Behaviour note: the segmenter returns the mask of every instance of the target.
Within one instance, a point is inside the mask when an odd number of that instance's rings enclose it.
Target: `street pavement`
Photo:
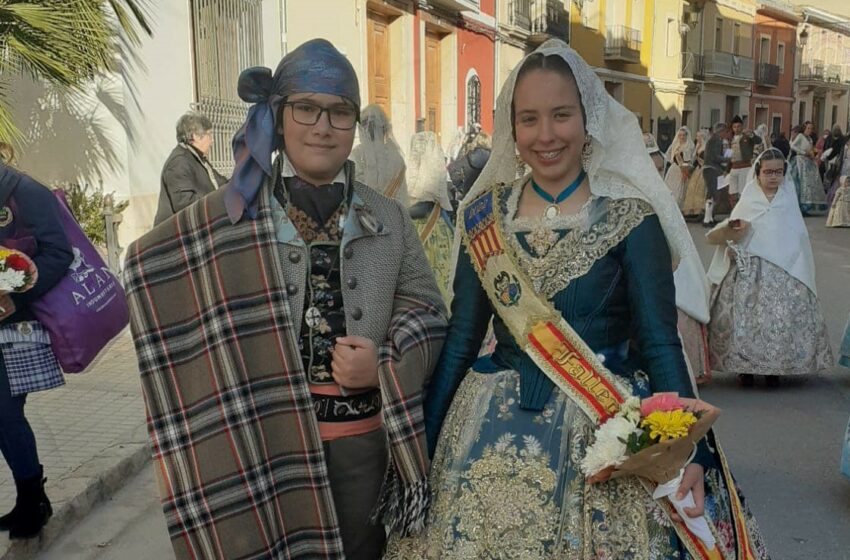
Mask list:
[[[759,380],[754,388],[739,388],[732,377],[718,372],[711,383],[701,388],[703,398],[724,409],[716,428],[734,473],[758,520],[774,560],[850,560],[850,482],[837,472],[842,437],[850,415],[850,370],[835,367],[829,371],[768,390]],[[170,551],[164,520],[158,503],[152,469],[148,463],[137,476],[128,476],[126,487],[92,511],[82,523],[67,532],[39,557],[48,560],[109,560],[116,559],[151,560],[169,557]],[[807,218],[815,254],[818,291],[834,350],[839,348],[841,334],[850,312],[850,230],[826,229],[823,218]],[[99,384],[125,386],[126,392],[112,390],[110,394],[97,396],[101,407],[113,406],[109,399],[117,399],[116,414],[137,427],[126,430],[134,444],[144,437],[137,379],[122,379]],[[60,435],[70,423],[43,421],[46,408],[35,394],[30,412],[41,418],[35,427],[43,450],[48,444],[41,441],[60,441]],[[704,230],[698,225],[690,225],[704,263],[708,263],[713,249],[703,242]],[[66,398],[54,403],[72,413]],[[118,368],[106,369],[101,375],[115,375]],[[0,493],[6,478],[0,473]]]
[[[140,393],[137,364],[129,333],[126,329],[101,354],[85,373],[66,376],[67,384],[61,388],[29,395],[26,407],[27,416],[35,433],[40,457],[48,480],[46,490],[54,508],[54,515],[40,538],[10,543],[6,533],[0,533],[0,560],[14,560],[32,558],[62,532],[86,515],[92,507],[124,485],[128,476],[133,476],[149,459],[143,402]],[[14,505],[15,495],[14,481],[4,461],[0,461],[0,510],[4,513]]]

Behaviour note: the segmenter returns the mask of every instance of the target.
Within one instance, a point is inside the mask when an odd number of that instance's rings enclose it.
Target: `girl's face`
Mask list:
[[[531,167],[535,180],[542,185],[565,186],[577,177],[581,168],[581,153],[586,137],[580,97],[575,80],[555,71],[546,69],[535,69],[522,76],[515,87],[513,100],[515,117],[514,123],[516,146],[521,158]]]
[[[758,181],[765,194],[770,195],[775,194],[782,183],[784,179],[784,161],[780,159],[773,159],[760,162]]]
[[[686,131],[682,130],[678,130],[678,140],[683,143],[687,141],[687,135]]]
[[[810,136],[813,132],[814,129],[812,124],[810,123],[805,126],[804,133],[805,135]]]

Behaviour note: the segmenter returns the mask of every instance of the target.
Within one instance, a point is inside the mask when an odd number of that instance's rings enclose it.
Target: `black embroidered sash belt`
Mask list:
[[[380,414],[382,401],[380,390],[376,388],[368,392],[345,396],[335,396],[311,394],[317,419],[321,422],[345,422],[361,420]]]

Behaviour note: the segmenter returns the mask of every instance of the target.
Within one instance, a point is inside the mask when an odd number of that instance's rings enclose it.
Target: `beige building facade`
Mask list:
[[[800,14],[803,21],[798,27],[799,47],[797,65],[797,75],[793,119],[796,124],[812,121],[819,132],[836,125],[840,126],[843,132],[848,132],[848,106],[850,100],[850,24],[845,17],[818,8],[803,7]]]

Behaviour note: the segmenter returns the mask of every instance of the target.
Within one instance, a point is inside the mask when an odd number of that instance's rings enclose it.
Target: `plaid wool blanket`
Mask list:
[[[258,218],[231,223],[224,206],[224,187],[170,219],[133,244],[128,251],[125,278],[151,443],[168,528],[177,559],[344,558],[318,427],[301,361],[282,270],[285,265],[276,237],[269,203],[270,189],[261,189]],[[396,295],[386,341],[379,349],[379,377],[392,460],[375,518],[403,535],[421,529],[428,506],[427,461],[422,409],[422,386],[436,363],[445,333],[445,314],[441,302]]]

